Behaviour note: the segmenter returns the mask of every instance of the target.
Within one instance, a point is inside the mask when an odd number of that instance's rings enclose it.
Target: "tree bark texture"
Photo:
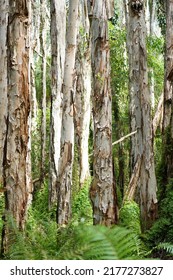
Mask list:
[[[52,71],[51,69],[52,74],[51,95],[51,118],[50,141],[50,172],[49,195],[49,208],[53,204],[57,202],[57,186],[59,170],[60,148],[61,131],[62,113],[62,89],[64,72],[65,52],[66,25],[66,0],[51,0],[51,38],[52,60]]]
[[[155,170],[153,148],[153,138],[151,114],[151,109],[149,92],[147,64],[146,43],[146,29],[144,5],[144,1],[140,0],[141,1],[129,1],[129,14],[128,37],[127,46],[128,44],[129,66],[129,78],[130,96],[131,102],[130,106],[131,120],[131,131],[137,130],[136,134],[132,136],[131,149],[131,162],[132,172],[138,160],[140,157],[141,162],[139,175],[137,200],[139,201],[141,213],[141,219],[142,229],[145,230],[151,226],[157,215],[157,199],[156,195],[157,187],[155,174]]]
[[[93,220],[94,224],[103,224],[108,226],[117,222],[116,197],[115,188],[113,180],[112,148],[112,117],[111,102],[112,100],[110,86],[110,55],[108,33],[108,19],[112,16],[113,10],[113,1],[95,0],[93,3],[93,12],[91,30],[92,41],[91,48],[91,55],[93,78],[93,109],[94,131],[94,151],[93,174],[93,181],[90,190],[90,194],[93,210]]]
[[[46,52],[47,26],[47,17],[45,12],[47,3],[46,0],[40,0],[40,6],[41,4],[40,11],[40,15],[41,13],[40,20],[40,43],[41,61],[41,80],[42,78],[41,85],[42,93],[41,112],[42,112],[41,117],[41,153],[40,172],[40,184],[41,186],[44,180],[45,167],[46,153],[46,56]]]
[[[75,115],[74,113],[75,121],[75,127],[76,143],[79,150],[79,167],[80,171],[79,178],[80,185],[81,187],[90,174],[89,169],[88,146],[89,133],[90,117],[90,113],[91,81],[91,65],[90,52],[91,48],[90,41],[90,25],[88,16],[87,1],[85,0],[80,3],[80,22],[78,40],[78,46],[77,50],[75,67],[76,73],[76,81],[75,104]]]
[[[164,135],[163,139],[164,151],[164,157],[163,161],[165,164],[165,174],[166,182],[167,182],[169,178],[173,177],[173,122],[173,32],[172,34],[173,26],[173,0],[167,0],[166,3],[166,43],[165,64],[165,79],[164,98],[164,102],[163,123],[163,127]]]
[[[5,138],[5,143],[3,153],[3,180],[5,190],[5,208],[6,212],[13,216],[17,226],[20,229],[24,229],[26,216],[29,203],[30,203],[32,190],[31,185],[31,173],[29,173],[31,168],[30,159],[30,150],[29,152],[30,144],[29,138],[30,124],[30,86],[29,47],[30,1],[18,0],[15,1],[9,0],[9,7],[7,43],[8,50],[7,55],[8,63],[7,67],[8,77],[8,93],[7,124],[7,128]],[[3,232],[3,248],[6,248],[8,241],[8,230],[5,225]]]
[[[8,9],[8,0],[0,0],[0,183],[4,182],[3,181],[2,176],[3,178],[3,155],[5,139],[6,131],[7,108],[7,48],[6,44],[7,36],[7,29]]]
[[[63,95],[63,113],[62,117],[61,140],[61,145],[59,167],[58,195],[57,219],[57,223],[60,225],[67,224],[71,216],[71,198],[72,176],[73,159],[74,151],[74,92],[73,88],[74,78],[75,57],[78,25],[78,10],[79,0],[71,0],[69,3],[69,13],[67,30],[65,59],[64,76],[62,89]]]
[[[167,0],[166,3],[166,44],[165,63],[165,79],[164,98],[164,112],[163,125],[163,129],[166,129],[167,126],[170,125],[171,114],[172,108],[172,99],[173,93],[172,95],[173,88],[172,86],[173,82],[173,38],[172,34],[173,20],[173,1],[169,0]]]

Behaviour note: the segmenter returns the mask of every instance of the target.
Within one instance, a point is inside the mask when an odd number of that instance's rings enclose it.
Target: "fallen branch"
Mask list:
[[[112,143],[112,146],[117,144],[123,141],[127,138],[137,133],[137,129],[136,131],[132,132],[129,134],[125,136],[124,136],[118,140]]]
[[[163,93],[162,93],[159,100],[157,108],[155,115],[153,119],[153,134],[155,137],[157,129],[157,127],[160,125],[158,124],[162,124],[163,112],[163,105],[164,97]]]
[[[125,201],[133,200],[135,192],[137,188],[137,184],[138,182],[139,176],[141,165],[141,163],[142,161],[140,156],[138,156],[135,166],[133,170],[133,173],[132,173],[130,181],[124,196],[123,203],[123,205]]]
[[[118,140],[112,143],[112,147],[113,146],[123,141],[127,138],[137,133],[137,129],[136,131],[132,132],[129,134],[124,136]],[[88,155],[90,156],[88,157],[90,157],[94,154],[92,153]]]

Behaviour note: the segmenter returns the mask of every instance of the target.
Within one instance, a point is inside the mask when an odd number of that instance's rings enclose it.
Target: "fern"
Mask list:
[[[122,259],[136,259],[141,257],[141,253],[140,246],[141,248],[141,243],[138,237],[133,233],[129,230],[125,228],[116,226],[112,228],[108,228],[103,226],[92,226],[80,227],[80,226],[75,229],[73,237],[73,243],[69,244],[69,242],[62,247],[59,252],[59,259],[81,259],[86,260],[97,259],[101,260]]]
[[[173,244],[169,243],[160,243],[157,247],[158,249],[162,249],[166,251],[167,254],[168,252],[168,254],[173,256]]]

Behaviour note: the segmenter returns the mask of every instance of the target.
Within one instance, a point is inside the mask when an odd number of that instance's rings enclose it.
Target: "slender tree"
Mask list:
[[[91,55],[93,79],[93,110],[94,132],[94,151],[93,174],[93,181],[90,190],[90,194],[93,210],[93,218],[94,224],[100,224],[109,225],[117,223],[117,215],[115,193],[115,188],[113,178],[112,149],[112,120],[111,101],[110,78],[110,55],[108,33],[108,19],[112,17],[114,11],[113,6],[114,1],[94,0],[93,3],[93,11],[91,29],[92,42],[91,45]]]
[[[7,34],[7,29],[8,9],[8,0],[0,0],[0,52],[0,183],[4,182],[2,178],[3,174],[3,155],[5,139],[6,131],[7,108],[7,48],[6,44]]]
[[[42,112],[41,119],[41,153],[40,172],[40,184],[42,184],[44,180],[46,153],[46,66],[47,48],[46,44],[47,34],[47,22],[46,9],[47,1],[45,0],[40,0],[40,6],[41,4],[40,11],[40,41],[41,61],[41,85],[42,93],[41,112]]]
[[[137,182],[138,182],[137,199],[140,205],[142,229],[145,230],[151,226],[157,215],[157,198],[156,194],[157,188],[155,173],[154,157],[153,150],[153,138],[151,114],[151,110],[148,80],[147,60],[146,43],[146,34],[145,11],[144,1],[140,0],[141,1],[129,1],[128,37],[127,41],[129,60],[129,77],[130,99],[131,129],[133,131],[137,130],[137,133],[132,136],[131,149],[131,164],[132,170],[134,173],[137,167],[138,171],[138,175]]]
[[[31,190],[30,157],[30,143],[29,139],[30,125],[30,83],[29,50],[30,43],[29,38],[30,10],[31,1],[15,0],[9,0],[9,10],[7,36],[7,46],[8,50],[7,55],[8,63],[7,67],[8,77],[8,97],[7,120],[6,119],[7,127],[5,138],[5,143],[3,153],[3,183],[5,190],[5,208],[6,212],[13,216],[17,226],[20,230],[24,228],[28,206],[30,202],[32,189]],[[2,240],[2,251],[6,251],[8,248],[8,226],[4,225]]]
[[[167,182],[170,177],[173,177],[173,148],[172,150],[173,142],[173,36],[172,32],[173,28],[173,0],[167,0],[166,3],[166,46],[165,51],[166,49],[165,56],[165,72],[164,93],[164,111],[163,124],[164,136],[163,140],[164,150],[164,158],[163,158],[165,165],[165,172],[164,177],[166,181]]]
[[[57,186],[59,170],[58,165],[59,165],[60,153],[61,126],[62,118],[62,89],[64,72],[65,52],[66,25],[66,0],[51,0],[51,42],[52,64],[52,74],[51,97],[51,119],[50,142],[50,173],[49,196],[49,207],[57,201]]]
[[[78,45],[76,57],[75,72],[76,70],[76,81],[75,104],[75,115],[74,113],[75,121],[75,125],[76,143],[78,148],[79,160],[79,166],[80,172],[79,177],[80,185],[81,187],[90,174],[89,169],[88,146],[89,133],[90,117],[90,112],[91,80],[91,70],[90,47],[91,47],[90,42],[90,24],[88,14],[87,1],[85,0],[80,2],[80,19],[78,39]]]
[[[69,0],[69,11],[67,31],[66,40],[66,50],[65,57],[64,76],[62,89],[63,97],[63,113],[62,117],[61,138],[61,145],[59,167],[58,190],[58,196],[57,219],[57,223],[61,225],[67,224],[70,218],[71,214],[71,198],[72,176],[73,159],[74,149],[74,91],[73,87],[74,83],[74,75],[75,59],[76,47],[78,24],[78,10],[79,0]]]

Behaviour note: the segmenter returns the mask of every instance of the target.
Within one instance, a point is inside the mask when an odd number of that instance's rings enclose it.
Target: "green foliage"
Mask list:
[[[121,225],[125,226],[130,229],[134,232],[138,234],[142,233],[141,232],[140,221],[140,211],[139,207],[137,203],[133,201],[126,201],[123,206],[120,210],[119,214],[120,224],[123,224]]]
[[[0,193],[0,244],[1,242],[1,235],[3,224],[2,217],[4,213],[4,194],[2,193]]]
[[[125,135],[129,133],[129,119],[128,86],[128,67],[126,47],[126,30],[119,25],[113,26],[110,22],[109,24],[110,51],[111,73],[111,79],[112,101],[112,112],[113,116],[112,120],[113,132],[112,139],[113,137],[113,142]],[[128,184],[129,175],[127,166],[129,166],[129,142],[128,140],[123,143],[113,146],[113,154],[115,175],[117,179],[116,181],[118,193],[118,199],[120,206],[122,199],[124,185]]]
[[[160,205],[159,218],[147,234],[147,241],[151,248],[153,247],[157,249],[160,249],[159,244],[162,244],[169,243],[173,244],[173,179],[170,179],[169,183],[166,187],[165,192],[165,197],[161,200]]]
[[[157,102],[163,90],[164,76],[164,60],[163,56],[164,50],[164,39],[161,35],[161,37],[153,36],[149,36],[147,39],[147,57],[149,72],[149,81],[151,84],[151,79],[153,74],[154,76],[154,84],[155,96]],[[153,72],[150,71],[151,68]]]
[[[156,0],[157,6],[156,4],[157,10],[157,16],[160,28],[161,28],[162,35],[165,35],[166,31],[166,9],[165,2],[167,1],[163,0]]]
[[[89,189],[91,182],[91,178],[89,178],[84,184],[83,186],[74,197],[72,204],[72,209],[73,219],[76,221],[82,221],[86,223],[91,223],[92,221],[92,209],[89,197]]]
[[[133,233],[127,229],[116,226],[111,228],[109,228],[102,226],[79,226],[70,231],[71,241],[68,239],[64,245],[59,252],[59,259],[80,260],[100,260],[123,259],[136,259],[142,257],[142,253],[140,249],[141,244],[139,238]],[[69,236],[69,229],[64,229],[68,231],[67,236]]]
[[[41,130],[40,132],[41,127],[41,123],[42,111],[39,109],[38,108],[37,115],[37,123],[36,128],[32,132],[31,151],[32,169],[32,175],[33,179],[35,179],[39,177],[40,171],[41,153]],[[50,109],[51,108],[47,107],[46,114],[46,151],[45,170],[45,174],[49,172],[49,144],[50,138],[49,140],[50,130]]]

